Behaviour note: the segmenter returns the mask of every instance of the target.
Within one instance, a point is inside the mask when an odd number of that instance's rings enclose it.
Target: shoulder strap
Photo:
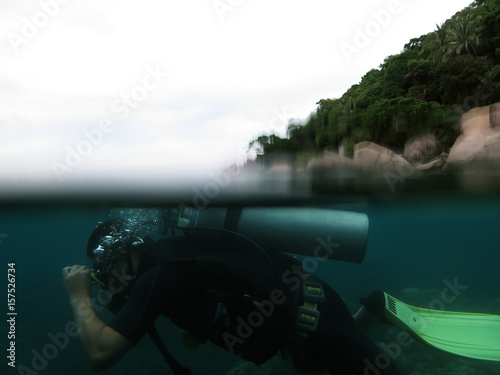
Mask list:
[[[161,339],[154,324],[153,324],[148,333],[152,340],[159,350],[169,366],[172,370],[175,375],[191,375],[191,370],[181,365],[170,353],[166,348]]]
[[[230,231],[236,232],[238,228],[239,222],[242,212],[242,207],[231,207],[227,209],[227,210],[224,222],[223,228]]]

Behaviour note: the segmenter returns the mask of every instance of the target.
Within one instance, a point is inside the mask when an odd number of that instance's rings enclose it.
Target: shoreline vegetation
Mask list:
[[[293,171],[341,169],[344,175],[352,169],[365,171],[373,169],[405,178],[425,174],[448,174],[459,170],[476,174],[478,165],[488,165],[481,171],[496,169],[500,161],[500,104],[493,105],[500,102],[500,0],[477,0],[439,26],[432,32],[410,40],[401,52],[387,57],[378,69],[372,69],[363,76],[360,83],[352,85],[340,98],[318,100],[316,110],[304,121],[289,119],[286,139],[273,134],[260,136],[249,144],[249,150],[257,155],[256,164],[274,166],[274,160],[283,160],[282,155],[290,155],[285,159]]]

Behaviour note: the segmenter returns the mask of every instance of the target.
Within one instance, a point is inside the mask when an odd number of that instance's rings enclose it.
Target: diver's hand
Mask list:
[[[92,280],[90,275],[91,271],[86,266],[80,265],[74,265],[71,267],[66,267],[62,270],[63,276],[63,281],[66,292],[71,299],[77,298],[90,295]]]

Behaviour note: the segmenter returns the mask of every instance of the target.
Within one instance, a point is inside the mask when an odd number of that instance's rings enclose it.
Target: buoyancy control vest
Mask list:
[[[198,265],[202,279],[204,324],[195,332],[190,332],[201,342],[208,340],[220,347],[256,364],[262,364],[276,354],[292,327],[299,293],[298,286],[285,286],[282,281],[282,275],[297,269],[302,264],[297,259],[284,254],[264,251],[249,239],[230,231],[225,230],[189,228],[180,236],[172,236],[156,241],[146,241],[137,248],[141,251],[141,263],[138,277],[149,268],[165,262],[179,260],[195,260]],[[115,306],[115,310],[126,301],[126,295]],[[181,327],[190,323],[174,322]]]

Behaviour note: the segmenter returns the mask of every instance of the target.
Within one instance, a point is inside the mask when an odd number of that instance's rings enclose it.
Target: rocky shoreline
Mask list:
[[[365,141],[355,144],[352,158],[327,149],[316,155],[304,153],[289,154],[285,153],[273,153],[261,155],[238,170],[238,176],[231,180],[227,191],[244,191],[254,195],[277,194],[294,196],[308,194],[354,193],[391,192],[400,191],[404,192],[450,190],[469,192],[494,192],[500,190],[500,102],[488,106],[475,108],[467,112],[462,116],[460,124],[461,133],[448,150],[443,145],[443,134],[438,130],[408,140],[399,153],[370,141]]]
[[[311,174],[313,186],[322,188],[340,187],[362,189],[369,189],[381,185],[389,187],[393,192],[409,180],[416,184],[404,184],[406,189],[450,185],[454,187],[480,189],[500,187],[500,102],[492,105],[473,109],[463,115],[461,119],[461,132],[450,149],[445,149],[440,139],[441,135],[438,130],[406,141],[403,152],[399,154],[385,147],[369,141],[361,142],[355,145],[353,158],[348,158],[331,151],[326,150],[321,154],[310,159],[302,170]]]
[[[445,152],[444,148],[439,139],[440,135],[438,131],[410,139],[406,142],[403,154],[399,155],[387,148],[368,141],[362,142],[355,145],[353,159],[346,158],[331,151],[327,151],[309,161],[305,170],[332,169],[351,169],[365,173],[377,175],[390,173],[407,177],[423,175],[428,173],[441,174],[450,172],[471,173],[476,173],[484,171],[495,172],[500,171],[500,102],[492,105],[473,109],[463,115],[461,121],[461,133],[449,151]]]

